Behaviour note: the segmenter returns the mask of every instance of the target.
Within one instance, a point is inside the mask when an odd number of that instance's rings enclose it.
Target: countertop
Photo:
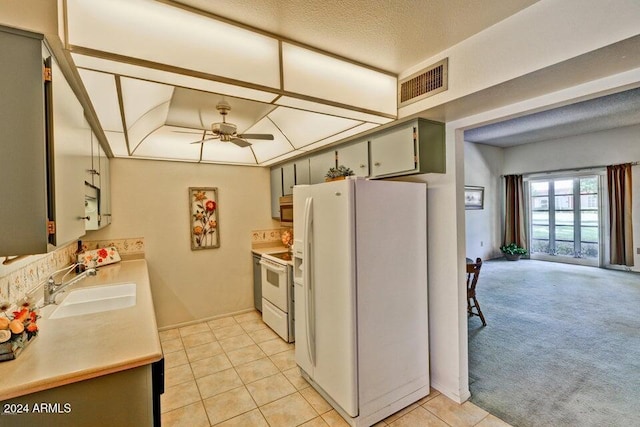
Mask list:
[[[274,245],[272,246],[256,247],[252,247],[252,253],[259,255],[275,253],[288,251],[288,248],[282,245]]]
[[[163,358],[158,334],[146,260],[121,261],[116,264],[100,267],[95,277],[87,277],[57,296],[59,304],[72,290],[91,286],[124,283],[136,283],[137,289],[136,302],[134,306],[121,309],[66,318],[48,319],[58,305],[50,305],[39,310],[42,318],[38,320],[39,334],[15,360],[0,363],[0,401],[64,385],[153,363]]]

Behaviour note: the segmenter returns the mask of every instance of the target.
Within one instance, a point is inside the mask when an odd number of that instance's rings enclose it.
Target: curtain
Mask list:
[[[610,252],[610,263],[614,264],[630,266],[634,266],[632,218],[632,165],[629,163],[619,165],[607,166],[607,180],[609,200]]]
[[[524,210],[524,188],[522,175],[506,175],[505,177],[505,224],[503,245],[507,245],[511,243],[515,243],[520,246],[526,248],[527,244],[525,229]]]

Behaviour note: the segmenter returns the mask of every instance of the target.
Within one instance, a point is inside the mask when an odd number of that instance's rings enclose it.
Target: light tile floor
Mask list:
[[[261,320],[260,313],[256,311],[180,328],[159,332],[165,358],[165,392],[161,397],[162,425],[166,427],[255,426],[287,427],[292,426],[318,427],[323,426],[349,426],[344,420],[300,375],[295,362],[293,345],[283,341]],[[433,389],[430,395],[380,422],[376,426],[410,427],[429,426],[443,427],[453,426],[503,427],[509,425],[469,402],[459,405]]]

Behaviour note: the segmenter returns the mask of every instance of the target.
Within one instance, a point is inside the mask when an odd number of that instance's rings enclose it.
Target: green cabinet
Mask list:
[[[0,223],[4,227],[0,237],[0,256],[45,253],[48,249],[47,221],[53,204],[48,187],[48,178],[52,172],[50,168],[51,154],[47,133],[47,84],[43,78],[44,61],[42,35],[0,27],[0,92],[2,96],[0,103],[0,206]]]
[[[310,165],[310,183],[315,184],[320,183],[325,181],[325,176],[328,170],[332,167],[336,167],[336,162],[335,151],[331,150],[326,152],[312,155],[309,159]]]
[[[369,143],[371,171],[370,176],[376,178],[425,173],[445,173],[445,143],[444,124],[421,119],[416,119],[384,130],[370,136]]]
[[[337,149],[337,161],[338,165],[342,165],[351,169],[357,177],[369,177],[369,149],[367,140],[356,142],[342,146]]]

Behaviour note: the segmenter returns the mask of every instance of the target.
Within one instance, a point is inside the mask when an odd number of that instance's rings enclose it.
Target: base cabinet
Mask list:
[[[58,387],[0,402],[0,424],[4,427],[44,426],[51,427],[66,427],[89,426],[97,427],[128,426],[154,426],[154,415],[153,364],[131,369]]]

